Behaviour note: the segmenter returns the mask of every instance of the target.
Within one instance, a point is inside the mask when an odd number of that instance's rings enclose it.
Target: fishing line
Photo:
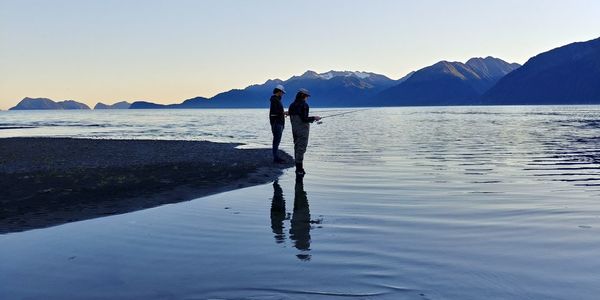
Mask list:
[[[327,118],[335,117],[345,115],[354,113],[367,110],[369,110],[372,108],[367,108],[365,109],[353,110],[340,113],[329,115],[321,117],[321,120]],[[317,124],[321,124],[323,123],[322,121],[318,121]]]
[[[367,108],[365,109],[353,110],[340,113],[329,115],[328,115],[321,117],[321,119],[344,115],[358,112],[368,110],[372,109],[371,108]]]
[[[312,110],[311,108],[311,113],[315,113],[319,114],[324,113],[329,113],[346,112],[351,110],[349,109],[336,109],[318,110]]]

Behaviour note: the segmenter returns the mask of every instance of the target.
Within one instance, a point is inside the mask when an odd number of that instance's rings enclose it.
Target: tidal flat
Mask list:
[[[0,233],[4,233],[45,227],[109,215],[125,213],[170,203],[188,200],[224,191],[273,181],[282,173],[282,169],[291,165],[291,156],[281,153],[290,163],[282,165],[273,164],[270,149],[238,149],[236,143],[216,143],[204,141],[124,140],[34,137],[30,138],[0,138]]]

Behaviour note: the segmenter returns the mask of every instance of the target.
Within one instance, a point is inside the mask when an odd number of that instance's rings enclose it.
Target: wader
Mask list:
[[[310,123],[304,123],[300,117],[296,115],[290,116],[292,127],[293,138],[294,144],[294,155],[296,164],[302,164],[304,157],[308,144],[310,125]]]

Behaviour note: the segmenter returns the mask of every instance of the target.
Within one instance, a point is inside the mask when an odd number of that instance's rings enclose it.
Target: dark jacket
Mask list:
[[[315,121],[315,117],[309,117],[309,105],[305,102],[307,101],[294,101],[290,106],[288,111],[290,116],[295,116],[293,115],[299,116],[304,123],[311,123]]]
[[[285,123],[285,118],[283,105],[281,101],[281,97],[276,95],[272,95],[270,99],[270,110],[269,115],[270,123],[271,125],[275,124],[279,124],[284,125]]]

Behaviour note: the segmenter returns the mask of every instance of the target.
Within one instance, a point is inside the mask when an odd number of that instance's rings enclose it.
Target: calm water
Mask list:
[[[328,119],[321,125],[313,125],[306,165],[308,176],[298,183],[290,170],[276,183],[253,187],[153,209],[14,234],[0,235],[0,299],[339,299],[349,297],[376,299],[598,299],[600,286],[600,107],[478,107],[373,109]],[[267,146],[270,138],[265,110],[173,110],[159,111],[36,112],[0,112],[0,127],[33,127],[0,130],[0,136],[66,136],[104,138],[189,139],[244,142],[248,147]],[[283,149],[292,154],[290,126],[285,130]],[[322,116],[338,112],[321,110]]]

